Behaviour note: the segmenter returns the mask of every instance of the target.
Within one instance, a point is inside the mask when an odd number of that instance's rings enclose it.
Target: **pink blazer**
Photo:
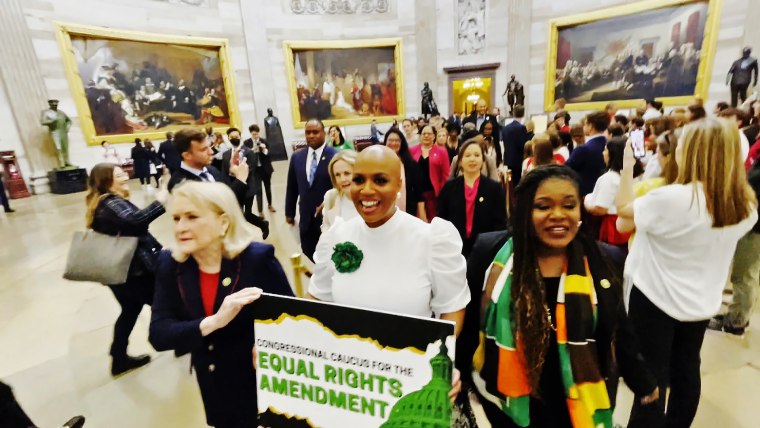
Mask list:
[[[447,150],[441,146],[435,145],[431,148],[429,155],[430,179],[437,197],[447,180],[449,175],[450,163]],[[422,147],[421,145],[416,145],[409,148],[411,154],[415,161],[419,161],[421,155]]]

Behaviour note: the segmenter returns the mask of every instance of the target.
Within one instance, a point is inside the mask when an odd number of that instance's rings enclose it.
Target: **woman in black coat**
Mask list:
[[[252,313],[242,309],[257,299],[264,292],[292,296],[292,291],[271,245],[253,242],[254,229],[246,222],[235,195],[224,183],[185,182],[175,189],[172,211],[177,249],[172,252],[164,251],[160,256],[150,328],[150,342],[159,351],[173,350],[180,354],[190,352],[209,425],[219,428],[256,427],[258,414],[256,376],[253,360],[254,334]]]
[[[140,139],[136,137],[134,146],[131,150],[131,157],[133,161],[134,176],[140,180],[141,185],[146,186],[150,184],[150,167],[151,155],[143,146]]]
[[[449,221],[456,227],[459,232],[463,242],[462,254],[467,258],[479,233],[505,230],[507,225],[506,212],[506,199],[504,191],[499,183],[481,175],[481,169],[485,159],[485,154],[483,148],[477,141],[470,140],[460,147],[458,156],[459,166],[463,174],[445,183],[438,197],[439,217]]]
[[[114,337],[110,352],[112,359],[111,373],[115,376],[148,363],[151,358],[147,355],[132,357],[127,355],[128,339],[143,306],[152,302],[154,287],[154,274],[161,245],[148,231],[149,224],[165,212],[164,205],[169,195],[165,189],[156,194],[156,200],[145,208],[140,209],[128,200],[129,194],[128,175],[119,167],[111,163],[99,163],[91,170],[88,183],[86,224],[95,231],[103,234],[138,237],[138,246],[129,268],[126,284],[107,284],[121,306],[121,313],[115,322]]]
[[[427,218],[422,197],[422,180],[418,164],[411,156],[405,136],[398,128],[391,128],[386,132],[384,144],[396,152],[403,165],[404,199],[403,207],[406,212],[427,222]]]

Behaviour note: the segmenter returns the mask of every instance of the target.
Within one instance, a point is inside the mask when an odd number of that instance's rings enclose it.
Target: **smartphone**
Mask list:
[[[630,132],[630,140],[631,138],[634,154],[634,156],[639,159],[645,157],[646,153],[645,145],[644,140],[644,130],[635,130]]]

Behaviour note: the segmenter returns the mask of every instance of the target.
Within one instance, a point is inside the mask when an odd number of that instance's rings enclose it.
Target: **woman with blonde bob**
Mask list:
[[[637,232],[625,265],[626,301],[630,318],[641,344],[641,350],[646,363],[657,379],[661,394],[658,401],[648,406],[641,405],[639,399],[634,402],[628,427],[690,427],[698,407],[701,387],[700,368],[700,352],[708,322],[721,306],[722,291],[729,273],[733,253],[739,239],[751,229],[757,220],[757,201],[745,175],[738,131],[735,123],[720,119],[707,118],[695,121],[685,126],[675,151],[678,175],[674,183],[653,190],[634,200],[633,179],[634,156],[630,144],[626,145],[619,193],[616,202],[619,216],[633,220]],[[668,386],[671,390],[668,398],[664,392]]]
[[[359,216],[353,203],[350,196],[350,189],[353,173],[353,168],[356,161],[357,153],[352,150],[345,150],[339,152],[333,157],[328,165],[328,170],[333,187],[325,194],[322,208],[323,220],[321,227],[322,232],[327,231],[335,221],[338,216],[346,220]]]
[[[150,342],[159,351],[174,350],[179,354],[190,353],[203,401],[208,425],[221,428],[256,426],[257,417],[255,368],[253,362],[254,333],[250,311],[241,312],[243,307],[253,302],[264,292],[292,296],[291,288],[271,245],[254,242],[255,230],[246,222],[233,192],[224,183],[186,182],[174,189],[170,210],[174,223],[174,232],[177,245],[172,252],[161,252],[156,278],[156,290],[150,327]]]

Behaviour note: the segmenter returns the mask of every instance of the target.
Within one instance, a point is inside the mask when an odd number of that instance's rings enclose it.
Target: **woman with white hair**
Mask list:
[[[174,350],[178,353],[190,353],[203,400],[208,425],[221,428],[256,426],[258,409],[256,403],[256,377],[252,354],[254,343],[253,321],[247,313],[240,314],[243,307],[253,302],[264,292],[292,296],[292,290],[271,245],[253,242],[255,234],[253,227],[247,223],[232,191],[224,183],[186,182],[176,188],[170,212],[173,217],[176,247],[172,252],[164,251],[160,254],[150,329],[150,342],[159,351]]]

